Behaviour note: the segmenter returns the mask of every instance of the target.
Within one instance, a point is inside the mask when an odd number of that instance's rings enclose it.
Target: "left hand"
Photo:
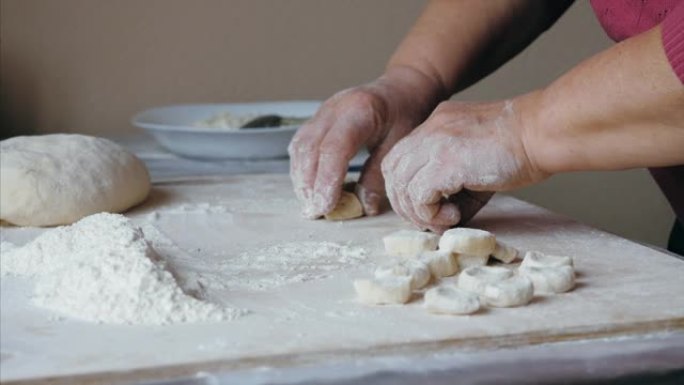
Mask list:
[[[382,162],[382,170],[386,183],[386,190],[393,208],[400,216],[421,228],[441,233],[449,228],[467,221],[485,205],[494,192],[509,190],[540,181],[549,176],[534,165],[525,147],[524,126],[521,106],[516,104],[517,99],[492,103],[466,103],[450,101],[441,103],[427,120],[409,135],[397,143]]]

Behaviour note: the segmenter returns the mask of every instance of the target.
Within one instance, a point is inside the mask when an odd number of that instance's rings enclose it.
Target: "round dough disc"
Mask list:
[[[100,212],[121,212],[143,201],[150,191],[150,178],[145,165],[137,158],[110,140],[75,134],[54,134],[50,135],[14,137],[0,142],[0,219],[13,224],[23,226],[48,226],[70,224],[86,216]]]
[[[440,314],[472,314],[480,309],[480,304],[477,295],[450,285],[442,285],[429,289],[425,294],[425,306],[429,312]]]
[[[505,267],[485,266],[473,266],[462,271],[458,278],[458,287],[464,290],[472,292],[478,295],[483,295],[485,289],[488,284],[504,280],[513,276],[513,271]]]
[[[555,267],[568,266],[573,267],[574,263],[572,258],[567,256],[560,256],[543,254],[543,253],[535,251],[530,251],[526,253],[522,263],[521,262],[521,267],[536,267],[540,268],[547,267]]]
[[[526,305],[532,300],[534,292],[533,282],[527,277],[519,275],[515,275],[500,281],[493,282],[486,284],[482,297],[487,305],[495,307],[513,307]]]
[[[355,194],[347,191],[342,191],[340,198],[335,208],[329,213],[324,216],[327,220],[333,220],[331,221],[354,219],[363,216],[364,212],[361,203]]]
[[[566,292],[572,290],[575,286],[575,277],[574,270],[571,266],[565,265],[550,267],[520,266],[519,273],[527,277],[532,281],[534,288],[534,293],[544,295],[560,293]]]
[[[353,284],[359,300],[361,303],[373,305],[398,304],[402,304],[409,301],[411,294],[411,279],[408,277],[394,276],[395,277],[387,276],[382,278],[354,280]]]
[[[439,249],[449,251],[454,253],[470,255],[489,256],[495,250],[496,244],[495,236],[491,233],[486,231],[477,229],[460,227],[448,230],[444,232],[439,242]]]
[[[379,267],[375,271],[375,278],[380,279],[387,277],[408,277],[411,281],[411,289],[414,290],[420,289],[427,285],[431,278],[431,274],[428,265],[418,260],[410,259]]]

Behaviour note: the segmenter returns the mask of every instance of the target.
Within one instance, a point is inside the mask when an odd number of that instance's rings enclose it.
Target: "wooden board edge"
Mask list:
[[[160,381],[194,376],[197,372],[218,373],[268,366],[274,368],[279,368],[308,365],[331,360],[368,358],[384,355],[435,353],[451,349],[474,350],[486,350],[530,346],[543,344],[607,338],[637,336],[657,333],[676,332],[684,332],[684,317],[667,320],[653,321],[614,326],[582,327],[561,330],[497,336],[462,339],[457,338],[444,340],[382,345],[369,349],[347,349],[251,357],[144,368],[122,371],[111,371],[23,380],[2,381],[2,385],[57,385],[76,384],[80,385],[109,384],[125,384],[149,381]]]

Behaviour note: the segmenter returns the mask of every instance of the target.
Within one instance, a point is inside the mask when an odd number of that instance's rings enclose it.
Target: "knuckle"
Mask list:
[[[345,142],[340,142],[324,141],[319,148],[319,153],[321,157],[332,158],[341,158],[345,156],[345,154],[349,152],[348,146]]]
[[[380,96],[366,89],[362,88],[358,88],[348,93],[348,102],[352,106],[358,107],[375,106],[381,102]]]
[[[301,153],[305,153],[313,151],[315,149],[315,145],[313,141],[310,136],[303,133],[297,133],[288,146],[288,153],[292,156]]]
[[[387,107],[385,100],[379,95],[369,90],[361,88],[358,88],[349,92],[344,103],[344,111],[352,114],[361,122],[368,124],[379,126],[386,115]]]

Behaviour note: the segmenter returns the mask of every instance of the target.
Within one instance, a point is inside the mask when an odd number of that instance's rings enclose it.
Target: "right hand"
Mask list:
[[[381,170],[381,161],[394,144],[409,133],[425,119],[439,100],[439,89],[431,79],[415,70],[406,68],[395,68],[373,82],[339,92],[326,101],[311,120],[307,122],[298,130],[288,149],[291,160],[290,171],[296,195],[302,204],[302,215],[313,220],[333,210],[340,197],[349,162],[364,145],[369,149],[370,156],[364,165],[357,186],[357,194],[367,215],[378,215],[382,203],[386,198],[385,185]]]

